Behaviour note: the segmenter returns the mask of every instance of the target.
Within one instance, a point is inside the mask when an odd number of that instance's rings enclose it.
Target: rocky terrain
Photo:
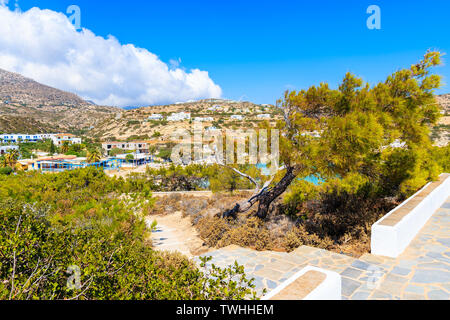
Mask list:
[[[443,116],[440,120],[438,125],[432,129],[432,137],[436,145],[443,146],[447,145],[450,141],[450,94],[446,94],[436,97],[439,103],[442,107],[442,112]]]
[[[0,69],[0,132],[20,132],[22,133],[60,131],[77,131],[89,129],[94,126],[107,115],[116,113],[117,108],[97,106],[85,101],[76,95],[53,88],[24,77],[19,74],[6,71]]]

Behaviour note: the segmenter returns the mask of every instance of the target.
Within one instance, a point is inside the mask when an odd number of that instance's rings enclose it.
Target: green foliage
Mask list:
[[[158,157],[165,160],[170,160],[171,154],[172,153],[171,149],[167,148],[164,148],[160,150],[157,156]]]
[[[450,171],[450,144],[446,145],[448,146],[442,147],[433,147],[432,152],[433,157],[434,159],[441,168],[441,172],[449,173]]]
[[[1,167],[0,170],[0,175],[10,175],[13,171],[13,169],[11,167],[7,166],[5,167]]]
[[[253,184],[246,178],[240,175],[231,169],[223,167],[216,165],[209,167],[210,187],[213,192],[226,191],[232,193],[236,190],[243,190],[256,188]],[[261,174],[260,170],[255,167],[257,166],[244,165],[234,166],[243,173],[248,175],[252,177],[259,182],[263,181],[263,177]]]
[[[114,148],[109,151],[109,155],[113,157],[117,156],[118,154],[122,154],[123,152],[123,150],[118,148]]]
[[[23,173],[16,176],[0,176],[0,299],[198,299],[242,299],[253,294],[251,281],[246,279],[242,267],[236,266],[225,269],[206,267],[206,259],[200,270],[192,261],[180,255],[156,252],[151,249],[148,231],[142,218],[138,213],[144,200],[150,200],[144,192],[136,192],[119,201],[119,195],[126,193],[130,188],[128,182],[122,179],[109,178],[95,167],[55,174]]]
[[[440,52],[427,52],[423,60],[407,69],[398,71],[373,87],[348,72],[337,90],[330,89],[328,85],[323,83],[318,87],[313,86],[307,90],[286,92],[282,106],[288,116],[289,122],[280,125],[284,132],[280,144],[282,161],[294,167],[301,178],[316,173],[325,178],[354,176],[371,183],[380,196],[408,196],[429,181],[435,179],[442,168],[433,157],[432,142],[430,138],[430,127],[436,124],[440,116],[440,110],[433,93],[440,85],[440,77],[431,73],[431,68],[440,64]],[[403,142],[405,147],[394,149],[389,146],[396,141]],[[320,133],[320,138],[316,138],[309,133],[315,131]]]

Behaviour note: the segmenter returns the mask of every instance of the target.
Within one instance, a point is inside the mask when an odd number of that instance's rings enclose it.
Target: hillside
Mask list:
[[[450,140],[450,94],[445,94],[437,97],[438,101],[442,107],[443,116],[440,120],[439,124],[433,128],[432,133],[432,137],[436,144],[440,146],[444,146],[448,144]]]
[[[0,69],[0,132],[20,132],[24,133],[58,131],[77,131],[90,128],[94,126],[102,119],[106,116],[118,110],[117,108],[97,106],[85,101],[76,95],[44,85],[15,73],[10,72]]]
[[[88,133],[89,136],[105,141],[122,140],[145,139],[144,140],[157,138],[162,141],[166,141],[171,140],[171,134],[177,129],[184,128],[193,131],[193,120],[198,117],[205,119],[202,121],[204,128],[213,127],[220,129],[230,129],[234,130],[242,128],[246,129],[251,128],[256,128],[263,120],[257,115],[270,114],[272,123],[281,118],[281,112],[273,106],[265,105],[259,105],[249,102],[245,102],[217,99],[209,99],[194,102],[180,103],[171,105],[146,107],[130,110],[123,110],[122,113],[110,116]],[[167,117],[173,114],[174,113],[185,112],[191,114],[191,121],[187,120],[177,121],[167,121]],[[163,120],[148,120],[149,116],[159,114],[163,117]],[[242,119],[232,119],[233,116],[242,116]]]

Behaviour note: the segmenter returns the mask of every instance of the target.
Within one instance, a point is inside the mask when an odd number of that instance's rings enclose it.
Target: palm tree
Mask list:
[[[6,157],[6,155],[2,156],[0,158],[0,168],[3,168],[8,167],[8,163]]]
[[[95,150],[89,151],[87,153],[87,162],[90,163],[95,163],[100,161],[101,157],[101,155],[98,149],[93,149]]]
[[[8,166],[12,168],[15,168],[17,163],[18,157],[19,159],[19,154],[18,150],[14,149],[11,149],[5,156],[5,160]]]
[[[65,141],[61,147],[61,153],[64,154],[68,152],[69,150],[69,142],[67,141]]]

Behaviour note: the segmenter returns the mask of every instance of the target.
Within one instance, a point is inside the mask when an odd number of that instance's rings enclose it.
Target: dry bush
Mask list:
[[[224,219],[216,217],[204,217],[198,221],[198,223],[196,226],[200,237],[204,240],[206,245],[210,247],[216,247],[218,243],[222,238],[226,232],[228,232],[231,228],[229,220]]]
[[[164,215],[173,213],[179,211],[181,211],[181,205],[183,197],[179,194],[170,194],[172,195],[162,197],[158,197],[153,206],[148,208],[147,212],[145,212],[146,214],[151,215]]]
[[[245,221],[245,223],[239,225],[231,229],[225,233],[222,238],[218,243],[218,247],[223,247],[228,246],[232,244],[250,248],[257,250],[270,250],[273,246],[274,238],[270,231],[265,227],[263,222],[257,217],[252,217]]]
[[[318,235],[309,233],[306,229],[304,225],[300,225],[293,228],[288,232],[287,232],[282,241],[284,249],[289,252],[290,252],[303,245],[321,248],[330,250],[335,247],[334,241],[327,237],[321,239]]]
[[[181,209],[183,213],[183,216],[189,216],[194,217],[196,216],[202,211],[208,207],[208,202],[206,199],[197,197],[190,197],[182,200],[180,204]]]

